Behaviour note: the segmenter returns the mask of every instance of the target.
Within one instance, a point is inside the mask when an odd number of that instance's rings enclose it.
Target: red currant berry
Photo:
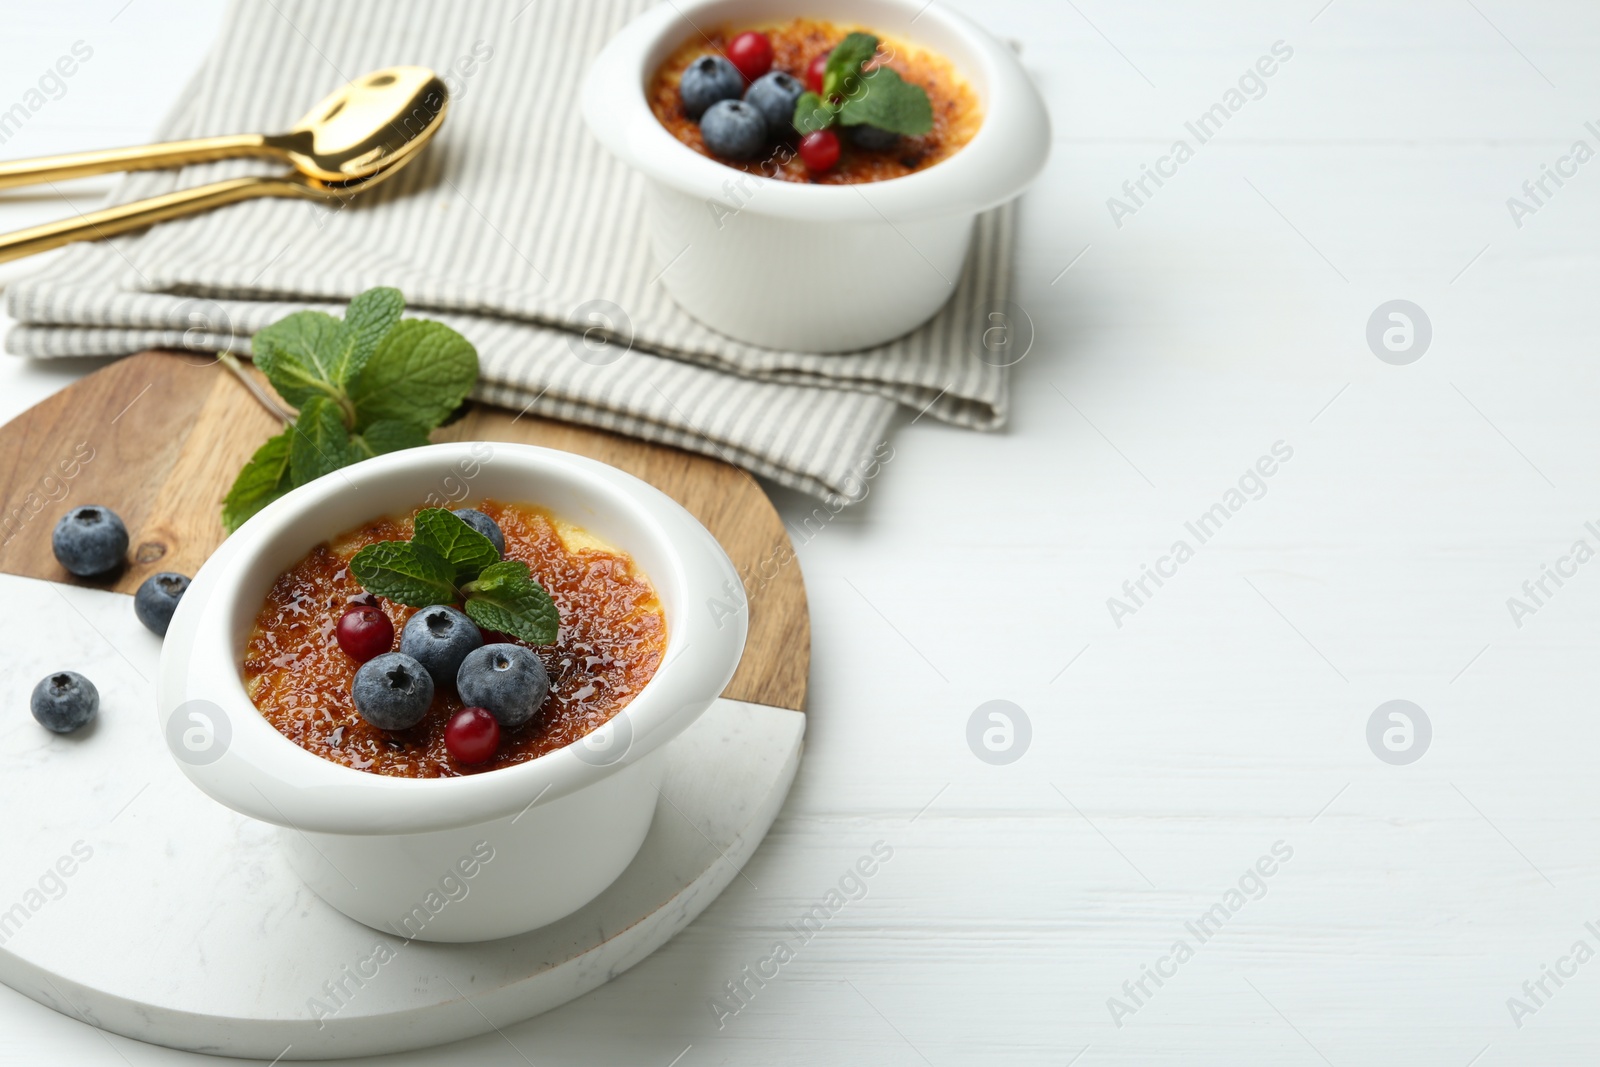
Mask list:
[[[816,173],[824,172],[835,166],[840,156],[840,142],[832,129],[824,129],[807,134],[799,141],[799,153],[807,169]]]
[[[500,726],[491,712],[481,707],[466,707],[454,714],[446,725],[444,739],[448,753],[457,762],[468,765],[485,762],[494,756],[500,740]]]
[[[750,31],[735,36],[727,47],[727,57],[743,76],[748,83],[766,74],[771,68],[773,59],[773,48],[770,40],[765,33]]]
[[[359,662],[365,662],[392,649],[394,638],[394,627],[386,615],[376,607],[366,606],[354,606],[347,610],[337,623],[336,638],[341,649],[352,658]]]
[[[819,95],[823,92],[825,73],[828,60],[828,53],[823,53],[814,58],[806,67],[804,80],[808,89]]]

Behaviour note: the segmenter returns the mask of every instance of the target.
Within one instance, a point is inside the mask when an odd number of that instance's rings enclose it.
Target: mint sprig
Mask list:
[[[222,504],[222,523],[231,532],[267,503],[288,492],[293,486],[291,471],[292,430],[286,430],[269,439],[259,447],[241,471]]]
[[[382,541],[363,547],[351,561],[351,572],[367,591],[399,603],[419,607],[452,603],[458,598],[453,566],[427,546],[404,541]]]
[[[863,72],[863,66],[875,56],[879,42],[874,35],[851,32],[829,54],[824,73],[822,94],[806,91],[797,101],[793,124],[802,135],[828,128],[836,122],[845,126],[869,125],[906,136],[918,136],[930,132],[933,126],[932,106],[925,90],[902,79],[897,72],[885,66]]]
[[[840,107],[839,120],[845,126],[868,125],[903,135],[916,136],[928,133],[933,127],[932,107],[926,92],[921,87],[904,81],[895,70],[881,66],[863,76],[863,91],[846,97]]]
[[[830,53],[824,69],[823,94],[824,98],[845,97],[859,90],[862,67],[876,55],[879,41],[874,35],[852,31]]]
[[[299,410],[294,420],[258,450],[237,477],[222,505],[222,523],[231,532],[262,508],[291,489],[368,457],[428,443],[429,434],[463,402],[479,374],[476,350],[460,334],[439,322],[403,319],[404,298],[396,288],[374,288],[353,298],[343,319],[318,311],[295,312],[256,333],[252,340],[252,359],[285,402]]]
[[[502,559],[490,540],[451,512],[441,508],[429,508],[417,513],[411,541],[380,541],[364,547],[350,561],[350,571],[366,591],[414,608],[462,602],[465,613],[482,628],[510,634],[534,644],[554,643],[559,633],[559,613],[547,591],[533,578],[525,562]]]
[[[551,598],[540,584],[532,579],[528,566],[520,561],[507,560],[496,563],[483,570],[476,579],[463,586],[466,613],[482,627],[514,635],[535,644],[554,643],[559,631],[559,614]]]

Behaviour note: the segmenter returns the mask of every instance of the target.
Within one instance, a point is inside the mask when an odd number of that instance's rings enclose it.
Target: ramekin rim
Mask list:
[[[1036,178],[1049,156],[1051,135],[1048,114],[1040,94],[1013,51],[965,15],[918,0],[875,0],[885,6],[901,8],[960,35],[981,61],[989,91],[983,122],[971,141],[953,155],[919,173],[882,181],[839,185],[802,184],[755,176],[761,196],[729,191],[730,175],[744,173],[703,155],[678,141],[655,117],[643,92],[647,61],[668,34],[693,29],[694,12],[727,0],[669,0],[641,14],[616,34],[590,64],[580,95],[584,118],[592,133],[611,153],[649,177],[680,192],[753,214],[825,222],[895,222],[949,215],[975,214],[1016,197]]]
[[[172,715],[190,699],[215,702],[230,719],[231,737],[220,759],[204,764],[177,759],[183,772],[212,798],[250,817],[304,831],[379,834],[427,832],[493,820],[581,790],[644,758],[682,730],[717,697],[735,670],[743,650],[747,621],[743,613],[720,627],[693,606],[701,584],[738,574],[721,546],[681,505],[640,479],[593,459],[538,446],[493,442],[496,462],[522,462],[530,472],[568,478],[625,510],[673,573],[646,572],[660,592],[665,578],[677,583],[677,608],[668,608],[668,644],[656,674],[630,703],[587,738],[629,729],[631,745],[615,763],[584,760],[576,751],[581,741],[513,766],[461,777],[422,779],[372,774],[329,761],[300,747],[270,724],[247,696],[232,647],[221,666],[195,664],[195,657],[229,642],[218,621],[228,618],[262,553],[293,524],[348,487],[335,476],[303,486],[265,508],[231,536],[197,574],[176,614],[163,653],[157,716],[166,737]],[[348,477],[382,477],[409,470],[434,474],[478,442],[453,442],[387,454],[344,469]],[[209,622],[215,630],[184,641]]]

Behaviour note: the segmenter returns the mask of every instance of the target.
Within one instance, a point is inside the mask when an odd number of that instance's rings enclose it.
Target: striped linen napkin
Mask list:
[[[946,310],[916,333],[872,350],[831,355],[761,349],[717,335],[679,310],[660,285],[645,230],[642,180],[602,150],[581,123],[576,92],[590,58],[649,0],[485,0],[465,5],[416,0],[239,0],[219,39],[160,133],[166,139],[288,127],[313,100],[366,70],[397,64],[422,64],[444,73],[454,95],[444,130],[406,171],[341,210],[290,200],[255,200],[109,242],[73,246],[44,269],[9,286],[7,351],[32,358],[124,354],[153,346],[246,349],[248,335],[297,307],[338,307],[370,285],[398,286],[412,310],[445,321],[475,343],[482,359],[478,399],[713,455],[840,506],[860,497],[897,405],[970,429],[998,428],[1006,417],[1006,372],[984,346],[984,331],[1007,296],[1014,226],[1008,208],[981,217],[967,268]],[[111,196],[118,203],[273,167],[242,159],[126,176]],[[632,343],[596,353],[582,339],[599,314]]]

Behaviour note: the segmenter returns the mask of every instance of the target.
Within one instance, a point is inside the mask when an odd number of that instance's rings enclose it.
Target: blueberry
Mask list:
[[[99,701],[97,688],[83,675],[70,671],[61,671],[48,676],[39,682],[32,692],[30,703],[32,713],[36,720],[48,730],[61,734],[71,733],[87,724],[96,714]]]
[[[437,687],[447,686],[453,681],[464,658],[483,644],[482,634],[476,625],[460,610],[443,604],[424,608],[413,615],[402,631],[400,652],[423,665]]]
[[[723,56],[707,54],[695,60],[681,75],[679,89],[682,105],[689,118],[698,120],[712,105],[720,101],[740,98],[744,89],[744,78],[730,61]]]
[[[771,71],[754,81],[744,95],[745,102],[753,106],[762,114],[771,133],[786,133],[792,129],[792,123],[798,101],[804,90],[804,86],[797,78],[780,71]]]
[[[129,542],[128,532],[121,519],[109,509],[93,505],[74,508],[60,519],[53,531],[52,546],[56,558],[70,573],[82,577],[102,575],[122,564]]]
[[[748,159],[756,155],[766,142],[768,134],[767,123],[761,112],[751,104],[736,100],[719,101],[705,112],[700,124],[706,146],[716,155],[732,159]]]
[[[490,517],[475,509],[463,508],[454,510],[452,514],[461,519],[474,529],[489,538],[503,558],[505,552],[505,538],[500,526]]]
[[[403,653],[389,652],[368,660],[357,672],[351,689],[356,709],[363,719],[380,729],[399,730],[414,726],[424,718],[430,706],[434,693],[434,684],[426,669],[415,659]]]
[[[894,147],[899,139],[899,135],[892,131],[869,125],[864,124],[848,127],[852,144],[863,149],[875,151],[885,151]]]
[[[183,575],[171,572],[163,572],[154,575],[144,581],[135,594],[135,612],[140,622],[149,630],[159,636],[165,635],[176,607],[190,584],[190,579]]]
[[[464,704],[486,708],[504,728],[518,727],[532,718],[548,695],[549,679],[543,663],[535,653],[523,646],[509,643],[487,644],[468,655],[461,665],[456,680],[457,690]]]

